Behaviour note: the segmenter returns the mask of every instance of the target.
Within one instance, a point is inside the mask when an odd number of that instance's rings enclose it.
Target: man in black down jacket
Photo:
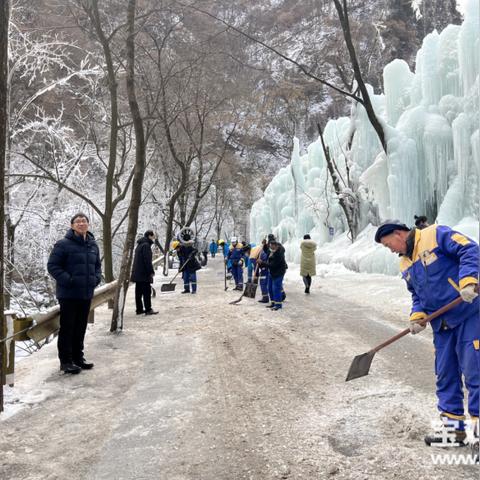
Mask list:
[[[99,249],[92,233],[88,231],[89,225],[88,217],[82,213],[78,213],[71,218],[71,227],[63,238],[56,243],[50,255],[47,266],[49,272],[56,281],[56,295],[60,305],[60,328],[58,336],[58,351],[60,362],[60,369],[66,373],[78,373],[83,369],[91,369],[94,365],[85,361],[84,355],[84,341],[91,301],[95,287],[101,282],[101,266]]]
[[[275,311],[281,309],[284,300],[283,283],[284,276],[288,267],[285,258],[285,250],[283,246],[273,238],[269,241],[269,245],[271,252],[268,259],[268,268],[269,270],[268,285],[271,304],[266,308],[270,308]]]
[[[159,312],[153,311],[151,305],[151,285],[155,273],[152,262],[153,257],[151,248],[155,239],[154,231],[149,230],[145,232],[143,237],[138,240],[134,255],[133,265],[131,277],[131,281],[135,283],[135,289],[136,311],[137,315],[145,313],[145,315],[153,315]]]

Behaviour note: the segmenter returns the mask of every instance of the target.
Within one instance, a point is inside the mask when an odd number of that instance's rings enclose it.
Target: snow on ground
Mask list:
[[[389,275],[398,275],[398,256],[392,253],[387,249],[374,241],[374,237],[377,227],[369,225],[359,235],[353,244],[345,232],[334,238],[331,242],[323,244],[316,253],[318,263],[340,263],[350,270],[357,272],[370,273],[385,273]]]
[[[182,295],[180,282],[174,294],[160,294],[161,275],[156,278],[158,317],[134,316],[130,289],[123,334],[108,334],[109,310],[101,307],[87,339],[87,357],[96,363],[94,370],[73,376],[59,374],[55,345],[51,345],[19,363],[14,393],[18,401],[8,404],[8,418],[2,415],[0,442],[0,478],[11,480],[137,480],[262,480],[295,479],[379,480],[444,479],[467,480],[474,479],[475,467],[434,466],[430,456],[433,451],[423,445],[422,436],[436,417],[432,349],[428,335],[408,336],[377,355],[368,376],[346,384],[345,375],[353,358],[406,326],[409,298],[400,278],[353,273],[338,265],[319,266],[310,296],[304,294],[298,266],[290,265],[286,282],[287,299],[281,312],[272,312],[251,299],[244,299],[236,306],[229,304],[240,292],[224,291],[221,258],[200,271],[198,295]]]
[[[4,392],[4,412],[0,414],[0,422],[5,420],[18,413],[25,408],[35,408],[36,405],[48,399],[52,394],[52,389],[45,383],[45,379],[50,375],[53,368],[57,368],[57,361],[40,354],[33,354],[32,358],[20,357],[26,360],[24,369],[21,362],[16,361],[15,384],[13,388],[6,386]],[[55,345],[51,344],[44,347],[44,351],[56,349]]]
[[[317,264],[317,276],[313,277],[312,294],[315,294],[317,289],[321,289],[319,293],[327,293],[356,304],[373,309],[383,314],[387,323],[408,326],[408,320],[410,311],[411,299],[404,282],[399,275],[393,276],[380,274],[358,273],[348,269],[343,264],[334,263],[330,264]],[[289,264],[285,281],[286,285],[299,283],[300,278],[300,268],[298,264]]]

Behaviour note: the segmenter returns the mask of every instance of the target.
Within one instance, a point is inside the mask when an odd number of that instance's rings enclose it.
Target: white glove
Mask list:
[[[478,295],[478,294],[475,290],[476,285],[474,284],[469,284],[460,290],[460,294],[464,302],[472,303]]]
[[[415,321],[411,321],[409,326],[411,334],[414,335],[419,333],[425,329],[426,327],[426,325],[422,325]]]

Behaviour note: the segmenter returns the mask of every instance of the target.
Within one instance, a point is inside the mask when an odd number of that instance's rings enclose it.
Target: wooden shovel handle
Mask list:
[[[460,295],[454,300],[436,311],[419,322],[419,324],[425,325],[446,312],[450,310],[464,301]],[[383,343],[373,348],[370,352],[377,352],[387,346],[391,344],[409,333],[410,333],[410,328],[407,328]],[[478,286],[475,290],[478,291]]]

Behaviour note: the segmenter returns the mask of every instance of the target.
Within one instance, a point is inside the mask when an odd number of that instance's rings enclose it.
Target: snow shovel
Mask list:
[[[407,328],[376,347],[365,353],[356,356],[353,360],[347,375],[346,381],[348,381],[368,375],[371,364],[374,357],[377,352],[387,346],[393,343],[409,333],[411,329]],[[433,313],[418,323],[424,325],[458,305],[462,302],[462,297],[459,297],[454,300]]]
[[[252,298],[254,299],[255,297],[258,284],[257,273],[258,266],[257,266],[254,273],[253,281],[249,282],[247,282],[241,296],[236,300],[229,303],[232,304],[237,304],[241,301],[243,297]]]
[[[173,283],[176,278],[183,270],[186,265],[191,259],[193,256],[195,252],[193,252],[190,255],[169,283],[163,284],[161,286],[161,292],[170,292],[175,290],[176,285],[177,284]]]

